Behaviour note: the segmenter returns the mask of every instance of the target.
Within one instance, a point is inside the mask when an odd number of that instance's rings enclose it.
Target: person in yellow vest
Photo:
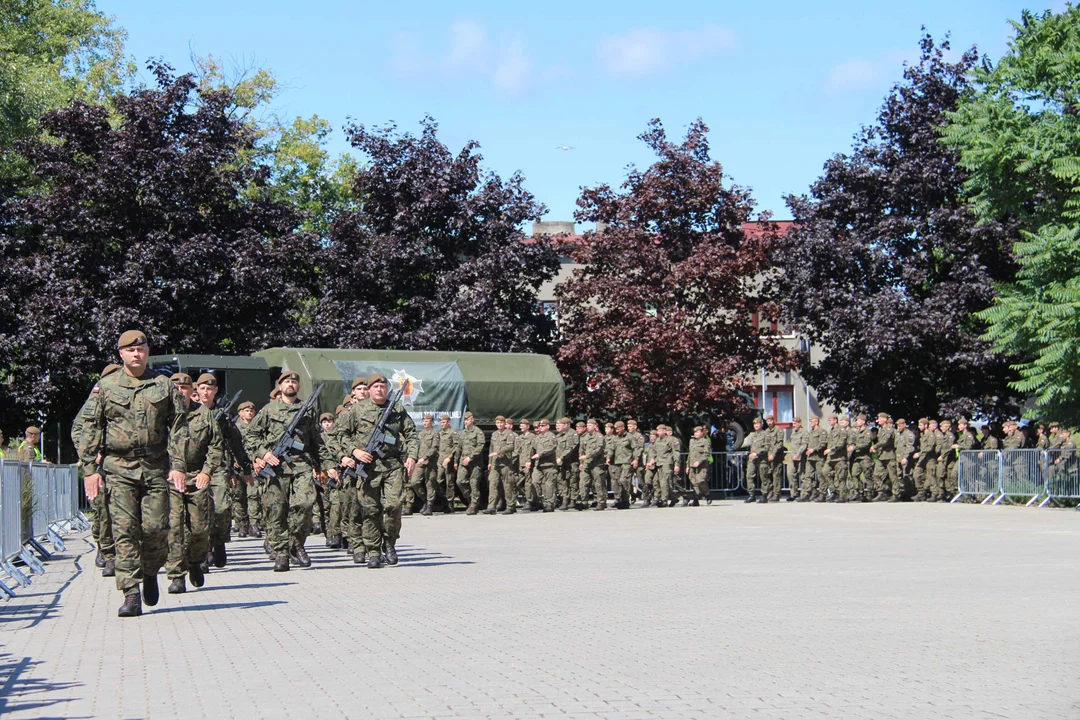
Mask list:
[[[24,440],[19,444],[16,455],[16,459],[23,462],[42,461],[42,454],[38,447],[40,440],[41,430],[35,426],[31,426],[26,429]]]
[[[4,436],[2,430],[0,430],[0,460],[5,459],[4,446]]]

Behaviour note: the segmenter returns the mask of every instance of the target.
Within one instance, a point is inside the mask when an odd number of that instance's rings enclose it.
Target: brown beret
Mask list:
[[[889,414],[885,412],[879,412],[877,415],[878,418],[889,418]]]
[[[445,413],[441,413],[439,417],[440,422],[445,421],[450,422],[451,419],[449,414]]]
[[[129,347],[138,346],[147,344],[147,339],[143,332],[136,330],[130,330],[123,333],[120,337],[117,344],[117,349],[123,349]]]
[[[560,418],[559,422],[569,425],[570,425],[572,421],[569,417],[565,417]]]
[[[536,424],[539,425],[549,425],[548,421],[546,418],[542,418],[538,420]]]
[[[433,414],[429,412],[426,412],[422,414],[422,419],[433,419]]]
[[[106,366],[101,373],[100,377],[104,378],[105,377],[120,369],[121,369],[122,365],[113,363]]]
[[[280,397],[281,393],[280,389],[275,388],[270,394],[270,398],[271,400],[275,400]]]
[[[627,425],[634,424],[632,425],[637,425],[637,421],[632,418],[630,418],[626,420]]]
[[[250,408],[255,409],[254,403],[250,401],[245,401],[238,406],[238,412]]]
[[[505,417],[501,415],[499,415],[495,417],[495,422],[503,422],[505,421]]]
[[[898,418],[897,417],[896,423],[904,422],[906,425],[906,419],[902,417]]]
[[[386,376],[381,373],[374,373],[367,378],[367,384],[370,388],[370,386],[380,382],[388,385]]]
[[[298,373],[294,371],[284,371],[277,380],[277,384],[280,385],[284,381],[291,378],[299,382],[300,379]]]
[[[616,421],[613,426],[617,429],[621,428],[625,429],[625,425],[624,422],[620,420],[621,421]]]
[[[184,385],[192,385],[192,380],[189,374],[177,372],[170,376],[170,381],[175,384]]]
[[[475,417],[471,411],[466,411],[464,415],[464,419],[471,419]]]
[[[30,426],[26,428],[26,434],[41,434],[41,429],[35,426]]]
[[[520,424],[531,425],[530,419],[522,417],[519,422]]]
[[[797,423],[795,422],[801,423],[803,419],[799,416],[794,416],[792,419],[792,423]]]
[[[511,423],[511,425],[514,421],[514,418],[507,416],[509,417],[504,418],[504,421],[507,423]]]
[[[218,386],[216,378],[213,374],[209,373],[202,373],[198,378],[195,383],[197,385],[201,385],[205,384],[214,387]]]
[[[326,412],[328,413],[322,413],[319,417],[319,422],[329,421],[333,422],[335,419],[335,415],[332,413]]]
[[[587,424],[583,421],[578,421],[575,426],[577,428],[585,428]]]
[[[599,427],[601,424],[597,419],[593,418],[589,418],[587,421],[588,424],[591,424],[595,425]]]
[[[339,414],[345,410],[345,406],[343,405],[338,405],[335,409],[335,415]]]
[[[366,377],[357,377],[352,380],[351,387],[353,390],[359,386],[366,386],[369,384]]]

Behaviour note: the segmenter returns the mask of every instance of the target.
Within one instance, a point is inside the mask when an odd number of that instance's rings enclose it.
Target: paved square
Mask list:
[[[166,596],[141,619],[117,619],[121,596],[94,566],[89,544],[77,537],[17,599],[0,605],[0,715],[7,717],[417,718],[426,717],[619,718],[1080,718],[1080,512],[1012,507],[721,503],[709,507],[501,516],[406,518],[400,567],[370,572],[310,539],[314,567],[276,575],[254,539],[232,543],[228,568],[211,572],[204,588],[181,596]]]

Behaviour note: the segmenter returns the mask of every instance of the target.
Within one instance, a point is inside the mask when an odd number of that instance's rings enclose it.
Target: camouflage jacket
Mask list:
[[[187,466],[184,457],[184,443],[187,439],[187,411],[185,399],[164,376],[134,378],[121,370],[99,381],[97,405],[84,424],[79,458],[85,475],[97,472],[97,454],[102,453],[105,475],[137,480],[162,476],[170,470],[187,473]]]
[[[536,435],[532,432],[528,432],[517,435],[515,439],[514,452],[518,462],[518,468],[523,471],[527,465],[532,464],[531,456],[533,453],[533,441]]]
[[[631,438],[634,448],[634,459],[639,460],[639,468],[642,463],[643,459],[645,439],[643,435],[639,432],[635,432],[633,433],[627,432],[627,436]]]
[[[879,428],[877,438],[872,449],[877,452],[880,460],[893,460],[896,456],[896,433],[893,427],[886,425]]]
[[[914,432],[910,428],[906,428],[901,432],[899,431],[895,432],[895,452],[897,460],[908,459],[914,454],[916,445],[916,440]]]
[[[701,438],[692,438],[689,443],[688,447],[687,466],[693,468],[695,463],[700,463],[699,467],[707,466],[711,453],[711,442],[706,436]]]
[[[800,460],[808,447],[810,438],[810,432],[805,428],[793,431],[790,441],[791,446],[790,448],[792,456],[794,460]]]
[[[828,432],[827,446],[826,451],[826,457],[830,460],[846,459],[847,455],[847,446],[850,442],[849,435],[851,431],[838,425],[834,428],[831,428]]]
[[[1021,431],[1017,430],[1010,434],[1006,434],[1002,443],[1003,449],[1022,449],[1025,445],[1025,437]]]
[[[438,463],[440,467],[447,458],[451,458],[451,466],[456,462],[459,439],[455,431],[449,428],[445,430],[440,429],[438,436]]]
[[[553,467],[556,463],[558,438],[553,432],[549,431],[544,433],[535,434],[532,443],[534,454],[539,455],[534,461],[534,467]]]
[[[351,454],[354,449],[363,449],[368,442],[385,408],[368,398],[353,404],[348,411],[339,416],[332,431],[342,455]],[[377,473],[401,467],[403,459],[417,459],[418,445],[414,422],[399,401],[390,414],[384,427],[384,432],[394,442],[387,442],[382,449],[385,457],[376,457],[373,466]]]
[[[864,457],[869,455],[873,440],[870,428],[864,426],[863,428],[851,428],[849,431],[849,437],[848,444],[854,446],[853,454],[857,457]]]
[[[471,458],[470,464],[475,464],[482,457],[485,445],[485,433],[474,425],[472,428],[463,428],[459,434],[460,444],[459,457],[463,459],[466,457]]]
[[[656,440],[651,449],[654,460],[657,467],[670,467],[677,463],[677,453],[672,437],[664,436]]]
[[[960,451],[964,451],[978,449],[978,443],[972,430],[969,428],[966,430],[958,434],[956,439],[956,443]]]
[[[807,451],[814,451],[812,454],[808,452],[808,457],[812,457],[819,458],[824,457],[824,451],[828,445],[829,431],[819,426],[817,429],[812,429],[808,430],[807,441]]]
[[[254,418],[245,437],[246,449],[250,458],[260,458],[271,451],[284,434],[285,426],[289,424],[300,408],[302,402],[288,403],[279,398],[267,404]],[[335,449],[325,446],[315,418],[310,411],[299,423],[294,437],[303,445],[303,449],[296,453],[290,466],[281,470],[291,475],[310,474],[312,469],[328,470],[337,466],[340,457],[348,453],[336,454]],[[335,438],[338,425],[336,421],[330,437]]]
[[[184,456],[188,471],[189,484],[194,483],[194,476],[201,473],[212,476],[221,470],[227,450],[218,423],[214,421],[212,411],[203,405],[195,405],[187,413],[187,437],[184,443]]]
[[[634,439],[625,433],[621,435],[614,435],[614,441],[612,444],[612,459],[614,465],[630,464],[636,457]]]
[[[563,467],[568,467],[578,460],[580,441],[576,431],[572,429],[568,429],[562,433],[559,437],[556,453],[556,458],[559,464]]]
[[[757,458],[766,459],[771,443],[771,436],[765,429],[752,431],[745,439],[744,445],[749,448],[749,453],[756,454]]]
[[[936,433],[929,430],[920,433],[918,439],[918,451],[921,459],[926,459],[935,457],[936,448],[937,444],[936,439]]]
[[[582,464],[584,468],[591,468],[603,464],[605,456],[605,445],[604,436],[598,433],[587,432],[581,436],[580,447],[580,455],[584,457]]]
[[[436,465],[438,460],[439,448],[439,432],[433,428],[422,428],[417,432],[418,442],[418,460],[422,461],[426,460],[428,465]]]

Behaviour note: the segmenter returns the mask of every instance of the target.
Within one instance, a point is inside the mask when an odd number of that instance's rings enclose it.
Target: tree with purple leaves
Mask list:
[[[255,142],[251,130],[228,113],[234,101],[227,90],[198,91],[191,75],[176,77],[167,65],[152,63],[157,86],[113,98],[112,109],[79,103],[43,115],[39,125],[46,135],[25,140],[20,147],[41,193],[0,199],[0,263],[6,275],[0,291],[0,405],[70,417],[85,396],[95,372],[114,359],[116,337],[127,328],[141,328],[158,352],[245,353],[295,338],[296,309],[311,291],[316,236],[291,232],[300,223],[292,207],[283,203],[246,199],[245,191],[265,181],[265,170],[243,161]]]
[[[1008,383],[1016,378],[1006,362],[982,336],[987,326],[972,315],[992,304],[996,282],[1011,280],[1016,270],[1010,250],[1017,228],[1007,220],[980,222],[966,203],[963,188],[967,175],[958,163],[958,153],[941,142],[941,127],[969,86],[969,74],[978,59],[974,49],[948,62],[949,41],[937,44],[928,34],[921,39],[921,60],[905,69],[904,80],[891,89],[874,125],[857,134],[852,152],[831,157],[809,195],[787,197],[796,224],[778,249],[776,282],[786,320],[825,352],[804,370],[805,376],[829,402],[858,410],[882,410],[904,415],[1013,414],[1019,399]]]
[[[555,276],[559,259],[550,240],[524,238],[521,228],[527,221],[539,219],[545,210],[524,187],[523,177],[516,173],[506,180],[483,170],[477,142],[470,142],[455,155],[437,138],[437,123],[430,117],[423,119],[421,134],[399,133],[395,126],[374,129],[355,123],[346,128],[351,144],[368,160],[355,177],[354,190],[358,206],[344,212],[332,223],[328,241],[320,254],[320,291],[303,328],[307,342],[317,346],[404,349],[514,352],[543,351],[549,347],[553,326],[534,300],[541,284]]]
[[[777,339],[755,327],[754,317],[774,318],[776,310],[759,278],[770,269],[770,253],[779,233],[767,221],[748,233],[744,227],[755,207],[748,190],[730,183],[719,163],[710,158],[707,127],[700,119],[691,125],[683,143],[670,142],[660,121],[654,119],[641,137],[658,158],[647,170],[632,169],[619,191],[605,185],[584,190],[578,202],[577,221],[604,223],[604,231],[588,233],[566,250],[581,267],[557,290],[562,341],[557,361],[569,384],[569,400],[579,411],[612,415],[633,415],[648,422],[695,419],[728,413],[746,404],[740,391],[762,367],[780,371],[791,366],[793,360]]]

